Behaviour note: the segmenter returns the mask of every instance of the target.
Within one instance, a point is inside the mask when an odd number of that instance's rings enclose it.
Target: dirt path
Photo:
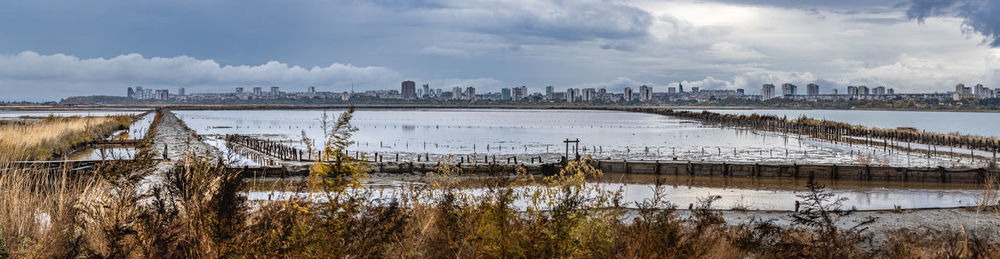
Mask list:
[[[182,121],[173,113],[167,110],[164,110],[157,126],[155,136],[154,134],[152,148],[156,153],[156,159],[160,159],[164,158],[163,154],[166,153],[166,159],[159,162],[151,175],[143,180],[143,186],[151,186],[163,182],[164,175],[170,170],[177,166],[188,156],[193,156],[215,160],[219,159],[219,151],[215,148],[205,143],[197,138],[195,132],[184,125]]]

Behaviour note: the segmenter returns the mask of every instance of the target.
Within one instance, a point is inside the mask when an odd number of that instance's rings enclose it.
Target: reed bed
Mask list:
[[[892,233],[888,245],[866,249],[872,233],[866,228],[874,219],[855,220],[845,228],[837,226],[855,211],[840,208],[840,201],[820,185],[811,183],[800,197],[802,209],[789,215],[793,222],[786,226],[759,220],[737,225],[729,224],[711,205],[718,197],[706,196],[684,216],[665,198],[662,185],[658,183],[651,198],[635,204],[638,209],[626,209],[621,202],[621,191],[603,191],[585,183],[587,179],[603,174],[586,161],[571,161],[555,175],[541,177],[527,175],[499,176],[486,181],[484,193],[475,195],[462,191],[461,169],[445,164],[427,176],[430,184],[405,187],[385,196],[384,190],[362,186],[368,164],[343,152],[350,144],[350,113],[330,126],[323,156],[315,165],[307,182],[278,181],[272,189],[300,193],[296,195],[275,194],[266,201],[248,201],[242,174],[193,153],[179,167],[162,176],[163,181],[152,188],[138,188],[156,162],[146,148],[130,163],[110,162],[90,175],[71,177],[66,173],[44,175],[25,170],[0,171],[0,257],[205,258],[231,257],[278,258],[422,258],[426,257],[545,258],[851,258],[863,257],[918,258],[969,258],[999,256],[1000,246],[964,233],[932,233],[908,230]],[[528,204],[514,204],[525,197]],[[530,185],[540,188],[517,188]]]
[[[0,126],[0,151],[0,161],[29,160],[44,160],[66,156],[75,150],[85,145],[91,141],[100,139],[109,135],[115,131],[127,128],[131,123],[133,116],[110,116],[106,117],[48,117],[41,120]]]

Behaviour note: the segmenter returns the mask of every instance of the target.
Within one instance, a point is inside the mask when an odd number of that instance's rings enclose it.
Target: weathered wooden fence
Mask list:
[[[901,142],[962,148],[992,152],[994,159],[1000,148],[1000,139],[993,137],[932,133],[903,128],[891,129],[881,129],[822,120],[808,119],[802,120],[766,115],[735,115],[707,112],[675,111],[670,109],[654,108],[626,108],[627,111],[651,113],[690,119],[710,124],[714,124],[804,135],[845,142],[860,141],[873,146],[888,145],[887,141]]]
[[[227,134],[224,139],[228,145],[237,144],[255,151],[271,156],[284,160],[301,161],[304,157],[309,155],[298,149],[275,141],[267,140],[244,135]]]
[[[813,164],[806,165],[788,164],[732,163],[716,162],[660,161],[594,160],[592,164],[606,173],[706,176],[731,177],[794,178],[811,178],[838,180],[885,181],[939,182],[952,183],[982,183],[990,176],[1000,176],[1000,170],[988,170],[983,168],[957,169],[940,167],[934,168],[914,168],[862,165]]]

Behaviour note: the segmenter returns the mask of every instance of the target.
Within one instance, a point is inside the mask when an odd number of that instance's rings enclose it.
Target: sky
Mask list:
[[[73,1],[36,0],[0,2],[0,100],[45,101],[80,95],[124,95],[127,86],[169,89],[186,88],[187,93],[232,91],[234,87],[279,86],[284,91],[304,91],[308,86],[335,92],[399,88],[404,79],[438,88],[477,86],[477,92],[497,91],[504,87],[526,86],[533,91],[542,91],[545,86],[607,88],[612,91],[647,84],[659,92],[678,84],[705,89],[743,89],[755,95],[764,83],[820,84],[822,94],[851,85],[886,86],[901,92],[945,92],[960,83],[1000,88],[1000,0],[701,0],[697,1],[589,0],[331,0],[205,0],[141,1],[107,0]]]

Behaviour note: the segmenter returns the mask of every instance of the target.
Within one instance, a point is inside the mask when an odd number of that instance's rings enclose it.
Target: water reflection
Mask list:
[[[624,207],[635,208],[636,203],[653,197],[656,180],[660,181],[665,198],[680,209],[685,209],[702,198],[716,194],[722,198],[713,204],[714,209],[730,209],[739,207],[754,210],[774,210],[787,211],[794,210],[796,200],[801,200],[796,196],[804,191],[805,179],[767,179],[684,176],[662,176],[609,174],[603,177],[589,180],[588,185],[604,191],[621,191]],[[843,204],[845,209],[853,207],[862,210],[891,210],[897,207],[904,209],[921,208],[938,208],[975,206],[977,198],[982,192],[977,185],[928,183],[851,181],[824,181],[825,185],[838,197],[848,198]],[[408,194],[408,188],[427,186],[428,179],[410,176],[380,176],[366,183],[367,187],[378,189],[370,198],[378,200],[390,200]],[[294,192],[273,192],[268,187],[274,179],[249,180],[252,188],[248,195],[250,199],[264,200],[302,194]],[[492,177],[470,177],[461,179],[461,191],[477,197],[487,194],[497,179]],[[526,193],[542,187],[531,185],[514,188],[519,193]],[[524,209],[530,202],[523,197],[513,202],[516,207]],[[433,198],[425,201],[433,203]]]
[[[399,153],[405,158],[417,154],[439,155],[464,154],[543,157],[545,161],[554,161],[565,152],[564,139],[581,139],[580,154],[607,159],[719,161],[750,162],[856,164],[862,155],[873,157],[887,164],[902,166],[913,165],[938,165],[951,166],[959,163],[946,157],[926,157],[890,149],[886,151],[879,147],[835,143],[801,136],[732,128],[721,128],[703,125],[697,122],[660,115],[611,111],[537,110],[384,109],[356,111],[352,124],[360,130],[353,136],[356,143],[350,150],[371,153]],[[322,110],[246,110],[214,111],[176,111],[179,117],[201,135],[241,134],[264,135],[276,140],[291,141],[293,145],[304,146],[300,141],[302,133],[313,139],[322,139],[320,121]],[[340,110],[328,110],[331,115],[339,114]]]

